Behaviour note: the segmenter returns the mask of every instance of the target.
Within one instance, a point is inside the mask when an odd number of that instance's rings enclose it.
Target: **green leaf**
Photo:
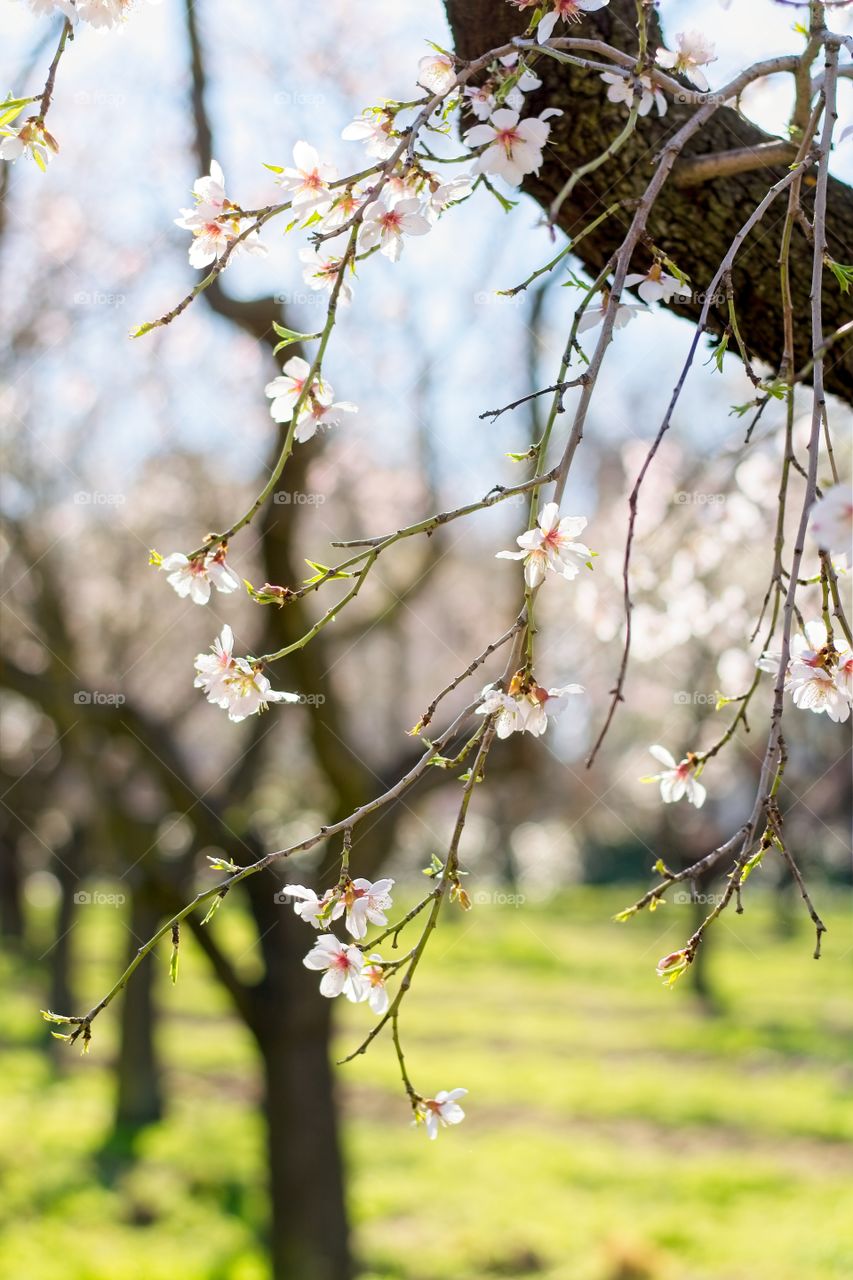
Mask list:
[[[32,97],[18,99],[8,98],[0,104],[0,126],[6,125],[16,118],[24,108],[31,103],[38,100]]]
[[[282,340],[274,349],[274,354],[290,345],[298,342],[314,340],[318,339],[322,335],[318,333],[309,334],[295,331],[273,321],[273,328],[275,332]]]
[[[129,336],[133,339],[143,336],[156,327],[154,323],[150,322],[145,322],[136,329],[132,331]]]
[[[219,893],[213,900],[207,912],[201,922],[202,925],[207,925],[222,904],[224,897],[222,893]]]
[[[315,576],[303,580],[305,585],[311,585],[321,580],[334,581],[332,580],[352,578],[353,574],[342,570],[335,571],[332,567],[324,565],[318,562],[314,562],[306,558],[306,562],[315,572]]]
[[[830,269],[838,282],[843,293],[849,293],[853,279],[853,265],[847,265],[838,263],[831,259],[827,258],[825,263]]]

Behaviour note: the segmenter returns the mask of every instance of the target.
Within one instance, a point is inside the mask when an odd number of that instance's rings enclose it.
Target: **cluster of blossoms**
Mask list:
[[[352,1003],[367,1003],[375,1015],[382,1017],[387,1013],[390,1003],[386,986],[386,970],[389,964],[377,953],[365,954],[365,949],[355,943],[344,942],[331,932],[322,932],[303,960],[304,967],[323,974],[320,983],[320,994],[330,999],[342,995]],[[295,914],[319,931],[344,915],[346,929],[359,943],[366,938],[369,924],[384,926],[388,923],[386,912],[392,907],[393,879],[385,878],[372,882],[363,878],[345,879],[321,896],[313,890],[297,884],[284,885],[280,897],[292,899]],[[448,1091],[439,1091],[433,1099],[417,1098],[415,1105],[415,1123],[424,1123],[429,1139],[436,1139],[440,1127],[458,1124],[464,1119],[464,1113],[457,1101],[467,1093],[464,1088]]]
[[[826,713],[831,720],[842,723],[849,718],[853,696],[853,652],[845,641],[833,637],[821,620],[805,622],[804,633],[792,637],[785,679],[785,690],[791,693],[795,706],[818,714]],[[778,670],[781,654],[764,653],[756,664],[763,670],[774,673]]]
[[[26,0],[30,7],[36,14],[51,16],[58,12],[73,22],[78,19],[96,28],[111,28],[124,19],[132,6],[133,0]]]
[[[299,703],[299,694],[273,690],[258,663],[245,658],[233,657],[234,638],[231,628],[226,624],[212,646],[210,654],[198,654],[195,660],[195,687],[202,689],[210,702],[227,710],[229,719],[236,722],[266,709],[270,702]]]
[[[285,423],[290,421],[298,404],[294,437],[297,442],[304,442],[311,438],[319,427],[338,425],[343,413],[358,413],[358,407],[350,401],[335,401],[333,388],[317,374],[309,381],[311,367],[302,357],[293,356],[284,364],[282,374],[273,379],[265,388],[265,394],[273,400],[269,411],[276,422]]]
[[[698,781],[697,774],[701,761],[693,752],[688,752],[685,758],[678,763],[668,750],[662,746],[655,744],[649,748],[650,752],[665,768],[663,772],[643,778],[642,782],[659,782],[661,797],[664,803],[673,803],[685,798],[698,809],[704,804],[706,797],[706,788]]]
[[[226,195],[224,174],[219,164],[213,160],[209,175],[198,178],[193,187],[193,195],[196,203],[192,209],[182,209],[174,224],[191,232],[194,238],[189,250],[189,263],[198,269],[208,266],[230,249],[230,253],[241,251],[251,253],[267,253],[257,231],[253,230],[243,235],[241,226],[242,216]]]
[[[512,679],[507,692],[491,684],[485,687],[476,714],[487,716],[494,715],[497,736],[503,740],[515,732],[526,732],[538,737],[546,732],[549,716],[556,716],[566,709],[568,696],[584,693],[583,687],[575,684],[546,689],[538,684],[529,672],[519,670]]]

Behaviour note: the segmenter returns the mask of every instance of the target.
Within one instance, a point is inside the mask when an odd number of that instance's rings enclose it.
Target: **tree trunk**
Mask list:
[[[263,1060],[264,1078],[263,1110],[266,1123],[271,1213],[271,1255],[273,1280],[348,1280],[351,1275],[348,1225],[345,1205],[343,1172],[329,1052],[331,1004],[313,991],[299,1004],[268,1006],[264,1018],[264,1029],[258,1041]]]
[[[274,1280],[348,1280],[352,1276],[342,1160],[330,1052],[332,1001],[320,996],[317,976],[300,963],[313,942],[313,934],[287,905],[275,901],[279,878],[263,873],[245,882],[265,958],[266,976],[251,992],[250,1023],[263,1059],[264,1087],[263,1111],[267,1127],[271,1229],[270,1247]]]
[[[122,999],[120,1041],[116,1073],[115,1138],[129,1141],[141,1129],[162,1119],[163,1103],[160,1068],[156,1044],[155,965],[146,963],[141,965],[126,988]],[[154,897],[143,883],[132,892],[128,925],[130,932],[126,962],[132,960],[140,943],[153,935],[160,924],[161,913]]]
[[[25,934],[25,919],[23,907],[20,855],[17,831],[10,829],[3,831],[0,837],[0,936],[5,947],[16,950],[20,949],[23,943]]]
[[[694,296],[706,288],[742,223],[786,169],[784,164],[680,187],[672,175],[649,219],[648,231],[654,243],[690,275]],[[622,129],[628,116],[624,106],[607,101],[606,86],[598,74],[539,57],[535,69],[544,86],[528,99],[532,113],[554,106],[564,110],[554,121],[541,172],[526,179],[523,187],[546,209],[575,168],[601,154]],[[568,236],[575,236],[616,200],[636,201],[653,174],[656,155],[696,108],[670,99],[665,117],[646,116],[617,157],[583,179],[560,211],[559,225]],[[760,236],[753,236],[733,271],[734,296],[740,329],[753,356],[778,369],[782,357],[783,323],[778,271],[780,227],[773,230],[776,216]],[[466,59],[478,56],[523,32],[532,13],[495,0],[444,0],[458,55]],[[687,144],[684,157],[755,147],[774,140],[729,107],[720,107],[707,125]],[[636,0],[612,0],[608,8],[584,15],[582,26],[567,33],[605,41],[629,54],[636,54]],[[829,182],[827,227],[830,255],[842,263],[849,261],[848,246],[853,239],[853,189],[833,177]],[[632,213],[625,208],[607,219],[577,246],[576,258],[596,276],[621,244]],[[798,226],[790,264],[795,316],[808,317],[813,252]],[[839,341],[827,362],[826,389],[853,403],[853,341]],[[850,319],[849,299],[827,273],[823,313],[827,336]],[[803,368],[810,355],[810,325],[797,325],[796,365]],[[720,307],[711,307],[711,329],[720,334],[727,325],[725,296]],[[664,41],[656,14],[648,10],[650,49]],[[701,309],[701,300],[671,308],[695,322]],[[647,250],[639,249],[631,270],[645,270],[652,262]],[[809,215],[814,183],[804,182],[803,203]],[[568,32],[562,23],[555,34]]]

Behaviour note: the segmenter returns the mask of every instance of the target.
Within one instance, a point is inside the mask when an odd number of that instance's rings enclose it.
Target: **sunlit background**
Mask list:
[[[525,527],[526,510],[513,501],[388,552],[357,599],[317,641],[315,666],[279,663],[273,682],[308,699],[236,727],[192,689],[192,660],[229,621],[241,652],[258,652],[268,618],[249,598],[215,597],[205,611],[177,598],[148,563],[148,549],[188,551],[243,510],[262,484],[276,442],[263,387],[276,371],[268,346],[199,299],[175,324],[132,342],[129,331],[169,309],[196,281],[175,219],[197,177],[184,3],[139,1],[120,31],[81,30],[61,67],[50,121],[62,149],[45,176],[22,160],[8,172],[0,229],[5,593],[0,881],[4,1141],[0,1153],[0,1274],[42,1280],[263,1280],[271,1274],[259,1049],[196,939],[185,936],[177,987],[169,984],[167,943],[156,950],[130,1014],[115,1005],[99,1019],[88,1058],[50,1040],[38,1008],[83,1011],[102,995],[164,914],[163,883],[183,897],[209,882],[204,856],[281,848],[318,828],[350,794],[369,800],[418,754],[407,734],[435,693],[508,627],[518,608],[519,567],[492,558]],[[788,834],[830,931],[816,966],[810,922],[782,866],[769,862],[750,880],[744,915],[722,917],[691,976],[670,993],[654,977],[657,958],[686,941],[718,886],[708,883],[625,925],[611,919],[646,888],[656,858],[685,866],[734,832],[752,808],[771,694],[768,680],[738,741],[705,770],[706,807],[662,809],[648,746],[707,749],[729,722],[716,697],[746,689],[760,645],[750,640],[770,574],[784,406],[771,403],[746,446],[746,420],[730,411],[754,395],[738,361],[702,355],[642,495],[634,564],[634,648],[625,704],[593,769],[584,766],[620,662],[626,500],[686,354],[691,327],[659,311],[616,335],[563,508],[587,517],[595,571],[541,595],[538,677],[549,686],[577,680],[587,691],[543,740],[506,743],[476,794],[462,850],[473,910],[447,914],[404,1007],[407,1062],[422,1090],[467,1087],[466,1123],[432,1143],[412,1128],[394,1054],[383,1040],[335,1077],[355,1258],[372,1280],[535,1276],[560,1280],[840,1280],[853,1275],[849,734],[822,716],[786,714],[790,762],[782,792]],[[298,576],[304,559],[332,563],[332,540],[382,533],[522,478],[507,453],[525,450],[540,426],[528,407],[491,421],[479,415],[555,378],[577,294],[562,273],[543,290],[499,298],[556,252],[535,205],[524,197],[508,216],[484,193],[448,214],[395,265],[375,256],[362,268],[324,369],[340,398],[357,402],[360,414],[305,448],[298,489],[281,488],[275,512]],[[196,3],[214,144],[232,198],[251,209],[277,197],[265,163],[288,164],[294,141],[305,137],[344,171],[361,166],[362,152],[339,133],[364,105],[410,95],[426,39],[450,43],[440,3]],[[799,48],[795,12],[766,0],[667,0],[659,6],[668,33],[698,25],[717,42],[712,86],[752,59]],[[460,786],[441,774],[374,832],[401,902],[416,901],[431,854],[446,849]],[[229,266],[223,285],[236,299],[275,298],[293,329],[316,331],[326,298],[305,286],[296,253],[303,240],[271,224],[268,257]],[[4,0],[0,90],[39,92],[56,34],[54,25]],[[259,920],[235,894],[210,928],[243,981],[262,971]],[[781,77],[749,90],[741,106],[764,128],[782,129],[791,89]],[[270,563],[255,527],[234,542],[230,560],[259,587]],[[335,1012],[334,1057],[356,1047],[371,1016],[362,1005]],[[840,464],[849,471],[849,409],[831,404]],[[853,138],[833,158],[838,177],[853,176]],[[288,875],[308,880],[321,864],[309,854]],[[853,112],[851,82],[841,84],[841,122]]]

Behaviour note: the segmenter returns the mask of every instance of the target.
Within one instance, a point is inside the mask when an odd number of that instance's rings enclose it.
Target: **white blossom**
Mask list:
[[[605,289],[602,293],[602,300],[599,304],[587,307],[582,315],[578,324],[578,333],[586,332],[595,327],[602,322],[609,306],[609,291]],[[639,303],[620,301],[616,309],[613,327],[617,330],[622,329],[639,314],[649,314],[649,308]]]
[[[76,0],[76,9],[81,20],[96,28],[111,28],[126,17],[132,4],[132,0]]]
[[[294,436],[297,442],[304,442],[314,435],[318,427],[337,425],[343,413],[354,413],[358,411],[357,406],[347,401],[335,402],[333,388],[316,375],[306,391],[306,386],[311,367],[302,357],[293,356],[283,366],[283,373],[266,385],[265,394],[273,400],[269,411],[276,422],[290,422],[295,408],[302,396]]]
[[[656,61],[659,66],[684,75],[702,92],[708,91],[708,81],[701,67],[716,60],[715,47],[702,32],[694,30],[678,33],[676,37],[676,49],[672,51],[662,48],[657,48]]]
[[[330,905],[334,900],[334,892],[330,891],[320,897],[312,889],[296,884],[289,884],[282,887],[281,894],[293,900],[293,908],[296,915],[316,929],[323,927],[325,920],[319,917],[327,917]]]
[[[539,514],[536,526],[518,537],[517,542],[521,550],[516,552],[504,551],[497,553],[498,558],[524,561],[524,576],[528,586],[535,589],[542,581],[549,569],[570,580],[576,576],[581,566],[589,563],[592,553],[586,545],[572,540],[586,528],[587,520],[583,517],[560,517],[557,503],[551,502],[544,506]]]
[[[342,900],[346,915],[345,925],[352,936],[361,940],[366,936],[368,923],[384,926],[388,923],[385,911],[392,906],[390,891],[394,884],[394,879],[384,878],[372,883],[364,877],[349,881],[344,890]]]
[[[569,696],[585,692],[582,686],[574,684],[545,689],[526,673],[521,672],[512,678],[508,693],[489,684],[484,688],[481,702],[475,713],[486,716],[495,715],[495,727],[498,738],[505,739],[515,732],[528,732],[535,736],[541,736],[546,730],[549,716],[557,716],[567,707]]]
[[[391,136],[392,122],[387,115],[365,110],[361,115],[344,128],[341,135],[343,139],[364,142],[368,155],[381,160],[387,159],[397,148],[399,140]]]
[[[373,954],[364,963],[361,975],[364,983],[364,993],[360,999],[368,1003],[372,1011],[378,1016],[382,1016],[387,1010],[390,1002],[385,982],[384,968],[381,955]]]
[[[193,187],[196,204],[192,209],[182,209],[174,224],[193,233],[193,241],[189,250],[189,260],[192,267],[201,268],[217,260],[241,234],[241,219],[233,211],[233,206],[225,195],[225,179],[220,165],[215,160],[211,162],[210,174],[197,179]],[[240,239],[232,253],[267,253],[256,229]]]
[[[551,0],[552,10],[544,15],[537,26],[536,34],[538,43],[545,43],[551,36],[557,23],[561,19],[567,23],[580,21],[584,13],[597,11],[609,4],[609,0]]]
[[[622,76],[615,72],[603,72],[600,77],[608,86],[607,99],[615,103],[622,103],[630,109],[634,104],[634,92],[635,80],[629,76]],[[639,80],[641,88],[637,110],[641,117],[647,116],[654,104],[660,116],[666,115],[668,104],[665,95],[652,81],[648,75],[642,75]]]
[[[450,1091],[439,1091],[433,1099],[423,1099],[418,1105],[419,1115],[423,1118],[428,1137],[433,1140],[437,1137],[440,1128],[458,1124],[464,1120],[465,1114],[457,1101],[468,1093],[467,1089],[458,1088]]]
[[[227,594],[239,589],[241,585],[240,577],[225,563],[225,550],[220,548],[216,551],[191,559],[179,552],[172,553],[163,559],[159,567],[168,573],[167,581],[181,598],[189,597],[196,604],[204,605],[210,600],[211,584],[221,593]]]
[[[451,90],[456,80],[456,71],[454,61],[448,54],[434,53],[425,56],[419,60],[417,82],[424,87],[431,90],[434,94],[445,94]]]
[[[645,273],[632,273],[625,278],[625,286],[630,287],[638,286],[637,291],[644,303],[651,304],[660,301],[668,303],[674,298],[685,300],[690,299],[690,291],[675,277],[665,272],[657,262]]]
[[[233,656],[233,634],[229,625],[224,625],[220,636],[213,643],[210,654],[198,654],[195,660],[196,677],[194,683],[195,687],[202,688],[210,702],[227,710],[229,719],[236,722],[266,709],[270,702],[299,702],[299,694],[272,690],[269,681],[257,665]]]
[[[359,249],[364,252],[378,245],[381,253],[395,263],[403,252],[404,235],[423,235],[430,231],[430,223],[421,211],[420,200],[412,197],[399,200],[389,207],[384,200],[378,199],[370,204],[365,214],[359,236]]]
[[[312,246],[303,246],[299,251],[298,258],[304,264],[303,279],[312,290],[326,290],[331,293],[341,273],[343,260],[339,257],[324,256]],[[344,278],[341,283],[338,293],[338,301],[345,306],[352,300],[352,288]]]
[[[849,718],[853,693],[853,654],[844,639],[829,636],[822,620],[813,619],[805,622],[804,631],[793,636],[790,643],[789,659],[785,674],[784,689],[791,694],[798,709],[809,710],[817,714],[826,713],[831,720],[843,723]],[[765,652],[755,664],[761,669],[776,674],[781,660],[781,653]]]
[[[485,146],[484,150],[476,159],[473,168],[474,173],[490,173],[500,175],[510,186],[519,186],[525,174],[538,171],[543,159],[542,151],[550,131],[550,126],[542,116],[519,120],[518,112],[502,106],[493,113],[489,122],[473,126],[464,135],[464,143],[471,148]]]
[[[641,779],[645,782],[660,782],[661,799],[666,803],[676,802],[686,796],[688,802],[700,809],[706,800],[706,789],[695,777],[697,762],[694,756],[690,753],[678,764],[669,751],[661,745],[654,745],[649,748],[650,753],[660,762],[666,766],[664,772]]]
[[[298,141],[293,148],[293,166],[284,168],[276,180],[285,192],[291,196],[294,211],[306,211],[315,210],[322,214],[328,212],[333,198],[328,186],[338,176],[334,165],[321,161],[315,148],[305,141]]]
[[[320,984],[320,992],[324,997],[333,998],[343,993],[351,1002],[358,1002],[363,998],[365,987],[362,975],[363,957],[359,948],[352,944],[345,944],[332,934],[322,934],[312,949],[305,957],[303,963],[308,969],[325,972]]]

